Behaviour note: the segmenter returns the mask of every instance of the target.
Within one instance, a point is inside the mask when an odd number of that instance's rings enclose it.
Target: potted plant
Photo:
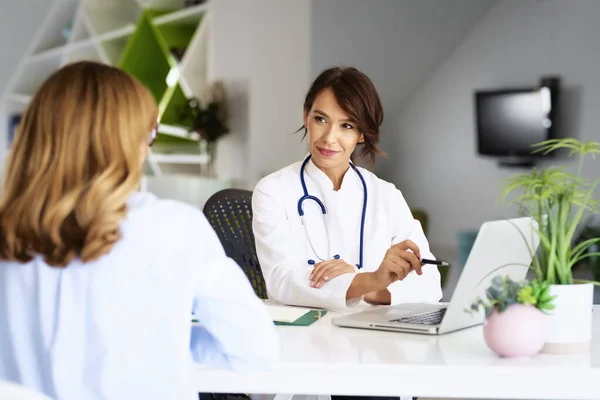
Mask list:
[[[480,298],[473,302],[469,311],[473,312],[480,311],[482,307],[485,311],[484,332],[484,338],[488,347],[497,354],[503,357],[516,357],[529,356],[539,352],[545,344],[547,327],[545,312],[554,308],[548,282],[527,281],[516,282],[507,277],[496,276],[492,279],[490,287],[486,289],[486,299]]]
[[[207,85],[202,94],[199,98],[193,98],[189,100],[188,107],[183,110],[181,117],[191,121],[189,129],[189,133],[195,135],[200,138],[200,144],[202,152],[207,154],[208,158],[208,175],[214,175],[214,163],[216,156],[216,148],[218,140],[229,132],[228,119],[229,119],[228,112],[227,98],[224,81],[218,80],[208,85]]]
[[[549,140],[536,144],[534,152],[548,153],[564,149],[569,150],[568,157],[578,156],[578,167],[576,172],[568,172],[565,168],[553,167],[538,170],[534,167],[530,172],[516,174],[509,178],[500,199],[515,196],[510,202],[518,204],[520,213],[531,217],[539,235],[540,243],[538,249],[532,249],[532,267],[537,281],[549,283],[551,296],[556,297],[555,306],[548,318],[548,336],[542,352],[553,353],[574,353],[587,352],[590,348],[593,296],[593,285],[588,281],[578,281],[573,279],[572,268],[582,260],[599,254],[587,251],[593,245],[600,242],[600,238],[589,238],[575,245],[574,235],[579,224],[586,216],[597,213],[597,202],[594,197],[599,180],[591,181],[582,176],[583,162],[587,155],[593,158],[600,153],[600,143],[596,142],[583,143],[573,138]]]

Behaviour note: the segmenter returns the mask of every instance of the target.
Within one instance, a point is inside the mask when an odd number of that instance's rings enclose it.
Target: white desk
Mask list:
[[[594,336],[591,353],[586,355],[564,356],[538,354],[534,357],[521,359],[503,359],[491,352],[484,343],[481,326],[437,337],[334,327],[330,322],[332,313],[309,327],[277,327],[281,335],[282,359],[272,370],[246,374],[240,374],[198,366],[195,374],[198,392],[256,393],[271,394],[328,394],[349,395],[443,397],[505,399],[600,399],[600,306],[594,306]]]

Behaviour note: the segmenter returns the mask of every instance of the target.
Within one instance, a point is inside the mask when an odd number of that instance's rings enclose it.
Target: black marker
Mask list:
[[[450,264],[448,262],[435,260],[426,259],[422,259],[421,262],[423,264],[427,264],[439,266],[450,266]]]

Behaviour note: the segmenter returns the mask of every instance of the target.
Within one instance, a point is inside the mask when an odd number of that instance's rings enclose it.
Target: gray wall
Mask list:
[[[211,38],[210,77],[225,79],[230,97],[231,117],[231,132],[218,144],[216,170],[219,175],[234,178],[238,186],[252,190],[260,178],[283,167],[299,160],[306,151],[305,143],[300,145],[298,135],[291,135],[301,125],[303,97],[310,78],[310,36],[311,0],[255,0],[251,2],[238,0],[216,0],[211,6]]]
[[[313,0],[312,19],[312,72],[313,78],[325,68],[335,65],[350,65],[359,68],[372,79],[381,96],[385,111],[385,117],[381,138],[383,150],[389,153],[392,160],[399,156],[393,145],[396,139],[396,120],[399,112],[431,75],[441,62],[446,59],[470,30],[496,2],[496,0],[327,0]],[[384,178],[393,178],[391,160],[382,160],[377,162],[377,172]]]
[[[0,93],[3,93],[9,80],[34,36],[36,30],[49,10],[53,0],[3,0],[0,6],[0,51],[3,55],[0,58]]]
[[[578,137],[585,140],[600,140],[597,115],[600,111],[600,26],[597,19],[600,14],[600,1],[592,0],[565,1],[505,0],[498,3],[469,35],[459,48],[445,61],[411,101],[396,121],[395,151],[399,156],[393,159],[393,180],[399,184],[410,204],[423,206],[430,214],[432,248],[441,256],[452,258],[452,251],[456,251],[456,235],[459,230],[476,229],[485,220],[512,215],[504,207],[496,206],[497,197],[501,190],[501,180],[518,171],[499,168],[494,160],[482,159],[476,155],[475,144],[473,92],[477,89],[537,84],[541,75],[552,74],[562,75],[565,128],[562,135]],[[598,167],[594,168],[590,165],[585,171],[589,177],[598,177]]]

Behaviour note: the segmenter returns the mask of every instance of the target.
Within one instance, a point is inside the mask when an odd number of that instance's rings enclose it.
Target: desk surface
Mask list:
[[[196,372],[197,387],[200,392],[316,394],[331,394],[348,395],[446,397],[516,399],[600,399],[600,306],[594,306],[592,353],[568,356],[539,354],[528,358],[503,359],[497,356],[486,347],[481,326],[439,336],[434,336],[342,328],[331,325],[331,318],[336,314],[330,313],[310,327],[279,326],[283,358],[272,370],[241,374],[198,366]]]

